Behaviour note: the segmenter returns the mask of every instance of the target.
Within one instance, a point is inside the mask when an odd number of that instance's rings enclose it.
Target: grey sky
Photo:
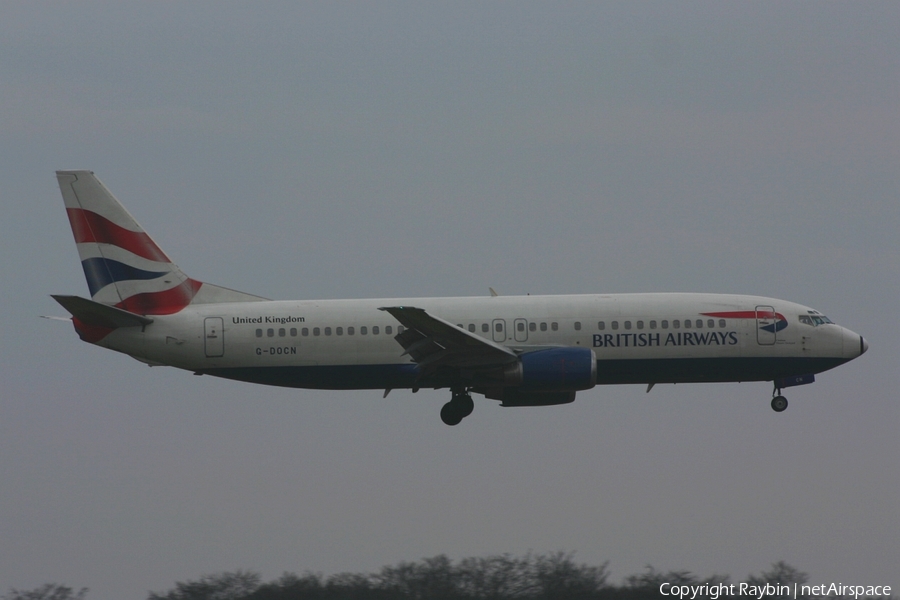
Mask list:
[[[136,597],[209,572],[244,567],[274,578],[283,571],[364,571],[443,552],[455,558],[503,552],[570,550],[583,562],[610,561],[614,579],[653,566],[743,577],[782,558],[820,581],[900,586],[900,435],[897,298],[900,294],[900,7],[893,3],[442,3],[269,3],[266,8],[228,3],[5,3],[0,20],[0,164],[3,181],[4,317],[0,326],[0,590],[57,581],[90,588],[92,600]],[[792,406],[781,416],[771,412],[767,383],[598,388],[563,407],[505,410],[483,399],[462,426],[448,429],[437,416],[446,392],[326,392],[265,388],[157,368],[81,343],[69,326],[37,318],[62,313],[48,293],[87,293],[53,173],[54,169],[92,168],[183,270],[198,279],[278,299],[456,295],[595,292],[708,291],[770,295],[814,306],[869,340],[869,354],[787,394]]]

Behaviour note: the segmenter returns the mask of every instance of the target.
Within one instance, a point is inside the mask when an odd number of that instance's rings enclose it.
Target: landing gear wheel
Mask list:
[[[474,407],[474,402],[472,398],[469,394],[462,394],[464,395],[459,395],[453,398],[452,403],[456,404],[461,415],[462,419],[472,414]]]
[[[774,411],[779,413],[784,411],[787,407],[788,403],[787,399],[783,396],[779,395],[774,397],[771,402],[771,406]]]
[[[459,424],[464,417],[456,404],[452,400],[446,403],[442,408],[440,414],[441,419],[447,426],[454,426]]]
[[[474,407],[474,403],[471,396],[463,388],[454,392],[451,400],[442,407],[441,414],[441,418],[444,423],[450,426],[454,426],[460,423],[462,419],[470,415],[473,411]]]

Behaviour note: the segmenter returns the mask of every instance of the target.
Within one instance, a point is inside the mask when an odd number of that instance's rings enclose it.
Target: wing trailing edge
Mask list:
[[[379,308],[395,317],[407,329],[394,337],[404,349],[403,355],[408,355],[422,368],[447,367],[471,367],[475,368],[505,365],[517,360],[518,355],[510,349],[464,330],[453,324],[429,314],[423,308],[405,306]]]

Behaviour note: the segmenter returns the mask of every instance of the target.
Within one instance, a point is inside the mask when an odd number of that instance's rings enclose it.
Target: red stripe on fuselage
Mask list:
[[[758,317],[763,318],[776,318],[780,320],[786,320],[782,314],[770,311],[754,311],[738,311],[724,312],[702,313],[701,315],[719,318],[754,319]]]
[[[67,212],[75,239],[76,243],[84,243],[89,242],[110,244],[120,247],[149,260],[169,263],[171,261],[146,233],[130,231],[118,225],[98,214],[88,210],[67,208]]]

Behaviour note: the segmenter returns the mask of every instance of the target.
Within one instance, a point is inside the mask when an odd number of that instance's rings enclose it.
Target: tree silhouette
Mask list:
[[[258,573],[243,571],[236,571],[204,576],[197,582],[177,583],[175,589],[164,594],[151,593],[147,600],[243,600],[260,587],[260,577]]]
[[[531,572],[531,556],[516,558],[506,554],[478,558],[468,558],[461,560],[457,568],[457,576],[459,588],[467,597],[485,600],[504,600],[508,598],[525,598],[534,592],[534,584]]]
[[[6,594],[2,596],[2,600],[84,600],[89,588],[81,588],[78,592],[74,592],[72,588],[53,583],[49,583],[32,590],[18,590],[13,588]]]
[[[467,558],[455,562],[444,555],[384,567],[374,574],[342,573],[325,578],[320,574],[308,572],[301,576],[286,572],[278,579],[263,584],[259,574],[249,571],[235,571],[202,576],[198,581],[178,582],[169,592],[150,593],[148,600],[574,600],[632,600],[661,599],[660,586],[664,584],[678,585],[729,584],[729,577],[718,575],[700,578],[685,570],[663,572],[648,566],[644,572],[625,577],[621,586],[608,583],[608,563],[594,566],[575,562],[573,553],[557,552],[548,554],[528,554],[518,557],[507,554]],[[768,570],[748,577],[744,582],[754,586],[804,584],[808,579],[807,574],[782,561],[778,561]],[[10,590],[1,600],[85,600],[87,587],[75,592],[71,588],[56,584],[47,584],[33,590]],[[692,600],[710,600],[717,594],[705,595],[698,594]],[[883,596],[877,600],[894,600]],[[802,596],[807,599],[819,597]]]
[[[573,554],[560,552],[554,554],[537,556],[535,560],[534,571],[538,592],[535,597],[541,600],[577,600],[593,598],[598,598],[597,594],[605,587],[606,580],[608,575],[606,571],[607,563],[594,567],[576,564],[573,559]]]
[[[762,572],[757,576],[749,576],[746,582],[752,585],[778,584],[791,585],[794,583],[802,584],[807,582],[808,578],[807,574],[799,571],[782,560],[772,564],[771,570]]]

